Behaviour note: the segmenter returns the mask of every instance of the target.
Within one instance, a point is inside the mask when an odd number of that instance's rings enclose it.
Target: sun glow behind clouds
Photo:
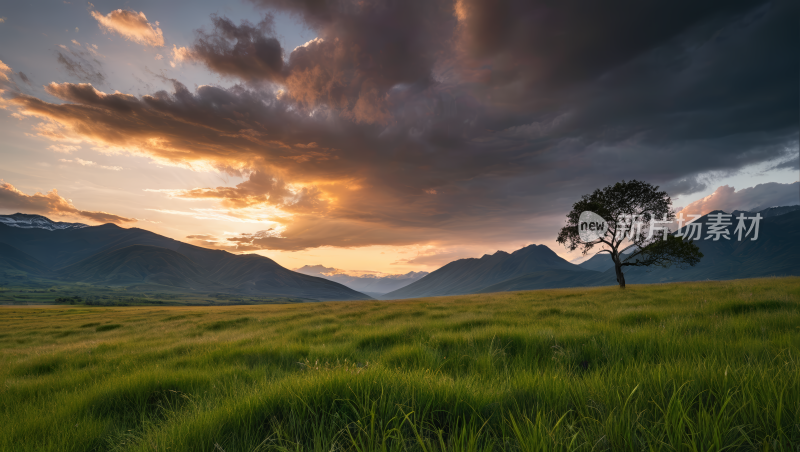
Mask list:
[[[723,2],[707,7],[722,19],[710,21],[694,7],[678,4],[669,13],[638,3],[643,19],[656,21],[667,15],[662,27],[642,29],[624,2],[589,13],[554,3],[544,12],[536,1],[513,6],[479,0],[412,0],[377,3],[381,8],[336,9],[337,1],[308,9],[309,2],[267,2],[284,9],[277,13],[233,4],[221,15],[209,16],[216,8],[202,2],[192,5],[202,16],[182,17],[172,4],[131,5],[129,11],[72,8],[71,23],[81,19],[100,24],[64,36],[36,21],[41,14],[30,6],[29,26],[60,35],[39,48],[82,50],[102,67],[106,82],[90,85],[77,72],[68,75],[51,54],[40,54],[42,80],[29,66],[31,47],[7,47],[0,68],[0,107],[22,121],[1,125],[24,138],[0,152],[23,181],[14,181],[28,194],[62,187],[64,196],[93,211],[118,209],[129,218],[154,215],[160,232],[179,239],[258,244],[275,251],[257,251],[284,259],[306,258],[296,264],[323,264],[333,267],[430,269],[458,258],[518,249],[522,242],[544,243],[561,253],[551,240],[569,205],[583,194],[617,180],[634,177],[661,185],[685,204],[704,186],[708,196],[720,182],[677,184],[713,170],[728,175],[755,162],[777,162],[764,169],[775,182],[775,166],[788,175],[797,161],[796,105],[783,106],[773,92],[796,93],[796,77],[785,77],[783,66],[796,49],[774,38],[798,9],[786,1],[756,15]],[[289,21],[310,32],[282,39]],[[784,137],[791,137],[791,153],[774,151]],[[529,26],[550,13],[560,21]],[[673,55],[683,62],[678,70],[661,55]],[[756,184],[746,182],[725,183],[740,190]],[[696,92],[737,93],[698,98]],[[706,41],[708,26],[720,39]],[[752,131],[725,128],[747,123]],[[44,166],[63,156],[63,165]],[[542,217],[560,218],[544,225]],[[27,23],[15,14],[14,25]],[[670,47],[675,42],[699,45]],[[547,43],[559,42],[558,53]]]
[[[291,218],[291,214],[287,214],[271,207],[261,207],[259,208],[251,208],[234,211],[225,209],[205,208],[190,208],[188,211],[184,210],[177,210],[150,208],[149,210],[172,215],[190,216],[196,219],[203,220],[215,220],[233,223],[245,223],[260,224],[266,227],[279,228],[286,220]],[[275,221],[276,218],[283,221]]]

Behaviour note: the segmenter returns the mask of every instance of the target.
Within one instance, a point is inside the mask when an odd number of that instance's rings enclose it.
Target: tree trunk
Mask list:
[[[624,275],[622,271],[622,267],[620,262],[615,262],[615,268],[617,280],[621,289],[625,289],[625,282]]]

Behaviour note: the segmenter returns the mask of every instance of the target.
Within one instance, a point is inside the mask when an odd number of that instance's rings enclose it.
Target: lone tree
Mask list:
[[[592,194],[582,196],[581,200],[574,204],[571,211],[567,216],[567,223],[558,234],[557,242],[566,246],[571,252],[580,247],[584,255],[597,245],[604,248],[596,254],[608,253],[613,261],[619,287],[625,289],[625,280],[622,268],[626,266],[646,267],[651,266],[669,267],[674,264],[681,268],[696,265],[703,256],[698,247],[691,241],[686,241],[669,233],[667,225],[675,219],[675,214],[671,207],[671,200],[667,193],[648,183],[634,180],[627,182],[622,182],[596,190]],[[581,239],[581,226],[586,231],[587,223],[580,224],[582,213],[587,211],[596,214],[605,221],[594,240],[588,242]],[[632,253],[622,256],[621,252],[629,246],[626,241],[636,248]],[[619,249],[625,243],[625,247]]]

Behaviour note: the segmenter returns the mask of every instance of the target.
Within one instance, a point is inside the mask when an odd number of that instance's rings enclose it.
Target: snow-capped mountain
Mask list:
[[[44,229],[49,230],[78,229],[87,227],[89,225],[79,223],[55,222],[43,216],[18,213],[10,215],[0,215],[0,223],[4,224],[8,226],[26,229]]]

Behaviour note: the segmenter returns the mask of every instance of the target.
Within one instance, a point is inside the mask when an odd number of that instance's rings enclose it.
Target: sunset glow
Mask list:
[[[0,133],[0,214],[37,213],[58,220],[141,228],[204,247],[264,255],[289,268],[318,264],[347,271],[392,274],[433,270],[455,259],[543,243],[568,260],[578,257],[554,241],[569,209],[581,195],[623,179],[645,180],[668,190],[675,206],[700,215],[718,208],[747,209],[799,203],[796,35],[782,36],[788,22],[796,21],[797,5],[787,2],[720,5],[706,8],[675,4],[661,27],[638,27],[647,17],[532,3],[487,11],[485,1],[325,2],[252,1],[220,2],[116,2],[106,3],[54,2],[47,17],[39,17],[40,7],[22,1],[0,9]]]

